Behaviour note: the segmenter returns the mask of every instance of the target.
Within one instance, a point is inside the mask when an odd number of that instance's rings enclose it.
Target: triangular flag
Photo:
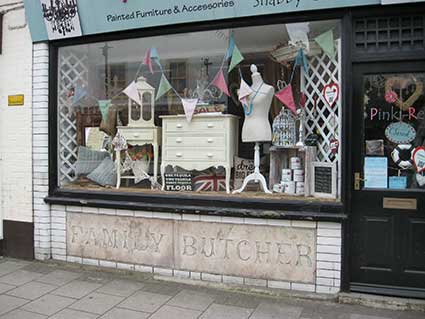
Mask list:
[[[275,95],[278,99],[281,102],[289,109],[295,114],[296,114],[296,107],[292,90],[292,87],[290,83],[289,85],[284,88],[275,94]]]
[[[181,99],[183,106],[187,121],[190,122],[191,122],[196,106],[198,102],[198,99],[187,99],[183,98]]]
[[[225,94],[230,97],[230,95],[226,82],[223,71],[223,69],[220,69],[220,70],[216,75],[211,84],[212,85],[216,86],[219,89]]]
[[[152,74],[153,74],[153,70],[151,58],[151,49],[148,49],[145,54],[144,61],[143,59],[143,64],[148,66],[151,73]]]
[[[150,50],[150,55],[151,59],[155,61],[159,66],[160,64],[160,60],[158,52],[156,48],[154,47],[153,46]]]
[[[230,56],[231,58],[234,50],[235,45],[235,41],[233,35],[234,34],[232,34],[229,39],[228,49],[227,50],[225,58],[226,60],[230,58]]]
[[[320,35],[314,39],[317,43],[323,50],[326,54],[333,58],[335,57],[334,38],[333,31],[332,29]]]
[[[228,71],[228,73],[230,73],[234,67],[238,65],[238,64],[244,60],[244,58],[241,53],[237,46],[235,44],[234,48],[230,65]]]
[[[111,105],[111,100],[99,100],[98,103],[102,116],[103,121],[107,121],[108,111]]]
[[[295,64],[295,66],[299,65],[303,67],[305,72],[307,73],[308,71],[309,66],[308,65],[308,61],[304,53],[303,49],[299,49],[298,53],[296,57]]]
[[[83,86],[77,85],[74,90],[74,94],[72,100],[72,104],[76,104],[77,103],[83,98],[87,95],[87,91],[82,87]]]
[[[310,32],[309,23],[310,22],[303,22],[299,23],[296,23],[286,24],[286,28],[290,39],[289,44],[296,47],[303,47],[308,51],[306,52],[310,52],[309,40],[308,33]]]
[[[157,93],[156,98],[157,101],[160,98],[169,91],[172,87],[168,80],[163,73],[162,75]]]
[[[253,93],[253,91],[249,85],[245,82],[243,78],[241,78],[241,82],[238,97],[239,100],[243,105],[247,105],[247,97]]]
[[[137,90],[137,86],[135,81],[132,81],[128,87],[122,92],[127,95],[127,96],[138,104],[141,105],[140,97],[138,92]]]

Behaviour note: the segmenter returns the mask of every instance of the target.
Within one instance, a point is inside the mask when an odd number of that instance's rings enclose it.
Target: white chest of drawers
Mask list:
[[[165,187],[165,170],[167,166],[178,167],[188,170],[204,170],[210,167],[224,167],[226,172],[226,192],[230,193],[230,181],[231,169],[233,166],[234,156],[237,155],[238,147],[238,117],[230,114],[200,114],[193,116],[191,123],[187,122],[186,117],[182,115],[162,116],[162,155],[161,172],[163,187]]]

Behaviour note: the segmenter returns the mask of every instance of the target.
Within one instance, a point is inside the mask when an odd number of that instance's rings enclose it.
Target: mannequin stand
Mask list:
[[[267,184],[265,178],[260,172],[259,168],[260,162],[260,155],[259,148],[260,150],[259,143],[257,142],[255,143],[254,152],[254,164],[255,168],[253,173],[249,175],[244,179],[242,187],[240,189],[233,191],[232,195],[233,194],[237,194],[242,192],[250,181],[255,181],[255,184],[256,183],[260,182],[262,187],[263,191],[268,194],[272,194],[272,192],[268,190]]]

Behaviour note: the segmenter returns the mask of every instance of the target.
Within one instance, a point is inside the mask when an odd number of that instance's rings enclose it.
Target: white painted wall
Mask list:
[[[0,54],[0,174],[0,212],[4,219],[9,220],[29,222],[33,222],[32,203],[32,71],[32,44],[30,34],[26,22],[24,8],[5,13],[3,21],[3,37],[2,54]],[[8,95],[25,94],[25,106],[8,106]],[[8,6],[4,4],[19,2],[15,0],[0,0],[0,12],[23,6],[19,3]]]

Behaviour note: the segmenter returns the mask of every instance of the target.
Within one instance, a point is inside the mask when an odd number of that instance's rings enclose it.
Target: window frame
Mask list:
[[[348,128],[347,115],[350,103],[345,89],[347,82],[345,75],[351,62],[349,52],[350,30],[347,26],[351,18],[349,9],[336,9],[332,10],[303,12],[289,15],[285,14],[258,16],[254,17],[202,22],[141,29],[87,36],[79,38],[53,41],[49,42],[49,132],[49,196],[45,198],[46,202],[54,204],[79,205],[98,207],[141,210],[160,212],[191,213],[222,216],[269,218],[280,218],[309,219],[333,221],[347,218],[346,212],[347,204],[346,198],[349,191],[346,187],[342,187],[340,200],[335,202],[318,199],[310,200],[304,197],[299,199],[273,199],[243,198],[224,196],[210,196],[186,193],[166,194],[137,193],[109,191],[97,191],[72,190],[60,188],[58,184],[58,123],[57,119],[58,51],[60,47],[83,44],[164,35],[242,27],[292,23],[306,21],[333,20],[340,20],[342,48],[342,89],[344,98],[342,112],[342,147],[341,151],[342,171],[342,185],[346,185],[346,179],[347,165],[345,136]]]

